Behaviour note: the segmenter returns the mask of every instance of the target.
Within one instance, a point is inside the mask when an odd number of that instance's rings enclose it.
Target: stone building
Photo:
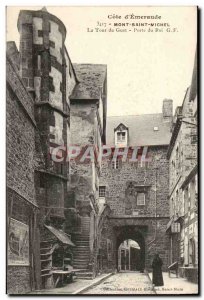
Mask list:
[[[167,268],[169,260],[168,254],[169,242],[165,233],[167,224],[169,220],[169,205],[168,196],[169,174],[169,164],[166,156],[171,135],[170,131],[172,120],[172,100],[164,99],[163,104],[162,113],[156,114],[115,117],[107,117],[107,136],[106,134],[107,145],[114,151],[120,151],[117,159],[112,155],[108,158],[104,158],[102,162],[102,170],[100,179],[99,198],[105,207],[109,205],[110,209],[109,215],[107,215],[107,224],[104,220],[104,228],[101,229],[102,234],[101,243],[102,252],[106,252],[107,243],[111,243],[111,247],[112,251],[108,262],[108,266],[117,269],[118,259],[118,247],[124,240],[131,239],[137,242],[140,246],[141,270],[150,269],[152,258],[155,252],[159,252],[164,263],[164,270]],[[127,158],[124,162],[122,153],[127,145],[130,148],[127,154]],[[135,149],[138,150],[137,161],[132,160]],[[146,161],[142,160],[145,156]]]
[[[7,158],[7,177],[8,233],[9,255],[7,275],[8,293],[24,293],[33,290],[53,286],[53,274],[52,270],[54,259],[63,249],[63,254],[57,262],[63,268],[62,256],[66,257],[66,252],[69,246],[74,246],[64,229],[64,204],[67,197],[67,187],[69,172],[69,163],[65,160],[60,163],[54,162],[51,158],[51,152],[54,146],[63,145],[67,147],[69,143],[70,129],[70,108],[69,97],[76,82],[73,68],[64,44],[66,29],[60,20],[48,13],[45,8],[39,11],[21,11],[18,20],[18,28],[20,36],[20,48],[19,53],[14,42],[8,42],[7,47],[7,146],[9,154]],[[25,253],[20,250],[22,238],[24,242]]]
[[[8,267],[7,271],[8,293],[15,294],[28,292],[37,289],[53,287],[55,283],[55,270],[63,270],[66,261],[72,261],[74,267],[87,272],[90,277],[95,276],[97,261],[97,215],[99,210],[97,200],[100,165],[95,161],[90,164],[77,164],[74,160],[69,162],[68,149],[71,143],[82,145],[94,144],[99,148],[105,141],[106,115],[106,66],[100,65],[73,65],[65,46],[66,29],[63,23],[44,8],[38,11],[24,10],[20,12],[18,20],[18,28],[20,36],[20,45],[19,52],[14,42],[7,42],[7,147],[8,151],[7,164],[8,246]],[[59,146],[61,150],[57,154],[53,160],[53,152]],[[70,110],[72,110],[71,121],[73,125],[70,129]],[[23,239],[24,251],[20,248]],[[71,241],[71,234],[76,244]]]
[[[167,99],[163,101],[162,113],[157,114],[116,117],[107,117],[107,66],[98,64],[73,64],[65,47],[66,29],[63,23],[44,8],[38,11],[24,10],[19,12],[18,27],[20,38],[19,52],[14,42],[7,42],[7,236],[8,246],[7,291],[11,294],[26,293],[35,290],[53,287],[56,282],[56,270],[63,270],[67,261],[72,262],[72,268],[81,270],[76,275],[83,278],[92,278],[100,273],[118,270],[118,248],[126,240],[133,240],[139,244],[140,271],[149,270],[154,253],[159,252],[164,264],[164,269],[179,256],[179,249],[185,252],[182,241],[193,238],[191,253],[188,249],[188,261],[192,261],[196,268],[197,258],[192,255],[196,240],[197,225],[196,212],[192,209],[197,204],[188,198],[191,209],[185,214],[182,195],[188,195],[188,190],[196,186],[196,157],[195,128],[189,123],[196,122],[196,105],[195,72],[191,86],[187,91],[183,107],[178,109],[173,121],[173,133],[171,138],[172,120],[172,100]],[[173,234],[172,229],[174,224],[181,228],[180,244],[176,242],[177,236]],[[107,145],[108,154],[101,160],[97,158],[102,145]],[[183,146],[177,152],[177,140]],[[76,156],[72,151],[76,147],[80,150]],[[185,116],[185,122],[180,117],[181,109]],[[190,195],[195,201],[197,193],[195,189],[194,196]],[[169,222],[169,206],[172,218]],[[57,150],[54,160],[52,154]],[[187,266],[186,259],[183,266]]]
[[[101,166],[96,158],[92,160],[88,159],[81,162],[76,159],[70,159],[70,198],[72,198],[72,206],[77,210],[79,222],[73,227],[73,218],[67,217],[67,225],[72,234],[74,242],[76,245],[74,252],[74,260],[73,264],[76,269],[83,269],[77,276],[84,277],[94,277],[97,273],[97,266],[98,244],[97,237],[99,214],[100,209],[98,200],[99,178],[101,170]],[[85,156],[89,146],[93,149],[100,149],[101,145],[105,143],[106,118],[107,76],[106,65],[74,64],[76,75],[79,81],[76,85],[70,98],[71,104],[71,144],[79,146]]]
[[[193,281],[197,281],[198,263],[198,226],[197,195],[198,191],[197,174],[197,55],[195,55],[195,60],[191,86],[187,89],[182,106],[176,108],[176,110],[173,121],[172,131],[172,135],[167,155],[169,160],[170,180],[169,198],[170,204],[170,218],[171,218],[167,227],[167,232],[169,236],[171,246],[169,251],[170,263],[178,262],[179,264],[180,275],[184,276]]]
[[[38,263],[35,265],[38,254],[35,244],[38,240],[37,229],[36,231],[37,223],[36,217],[38,212],[38,205],[36,200],[34,175],[35,167],[35,146],[36,122],[34,116],[34,100],[26,89],[19,74],[19,54],[14,42],[8,43],[6,64],[7,72],[6,91],[7,101],[6,105],[7,113],[7,121],[6,128],[7,140],[6,144],[7,150],[7,242],[7,293],[24,293],[29,291],[34,288],[38,287],[40,281],[35,282],[35,274]]]

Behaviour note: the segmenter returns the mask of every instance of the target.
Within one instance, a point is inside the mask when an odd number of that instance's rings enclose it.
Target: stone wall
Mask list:
[[[193,206],[186,209],[190,211],[185,211],[185,207],[187,206],[188,198],[192,198],[195,193],[195,185],[189,185],[189,190],[186,196],[182,189],[182,185],[185,179],[196,165],[197,163],[197,129],[195,125],[197,122],[194,110],[194,102],[189,102],[190,92],[190,88],[188,88],[183,102],[182,111],[180,107],[180,114],[182,114],[182,120],[179,119],[179,113],[174,116],[175,122],[173,129],[171,143],[170,143],[168,156],[169,160],[169,178],[170,176],[169,186],[170,217],[178,218],[178,216],[182,217],[186,220],[190,219],[192,234],[191,237],[197,238],[197,216],[195,217]],[[170,262],[179,261],[180,265],[188,265],[189,239],[188,233],[190,228],[191,227],[185,226],[185,222],[180,223],[179,239],[175,239],[174,237],[170,237],[173,241],[171,250],[170,250],[172,261]],[[178,248],[175,254],[174,248]]]
[[[168,183],[169,185],[168,169],[169,165],[166,157],[167,147],[148,147],[148,157],[152,160],[147,164],[141,165],[141,162],[131,163],[129,161],[125,162],[120,161],[118,169],[113,169],[111,161],[107,159],[102,161],[102,169],[100,181],[100,186],[106,186],[106,204],[110,207],[111,211],[110,221],[111,227],[114,232],[111,239],[113,244],[113,251],[117,253],[117,237],[124,228],[131,231],[129,238],[137,240],[137,232],[141,232],[144,240],[145,256],[145,268],[150,269],[153,256],[155,252],[159,252],[164,263],[163,269],[166,270],[168,263],[168,250],[169,242],[166,233],[166,226],[169,220]],[[145,205],[136,205],[136,199],[137,189],[145,187]],[[118,267],[115,259],[114,264],[114,268]],[[104,231],[105,239],[109,237]],[[131,183],[133,190],[129,191]]]
[[[28,266],[23,267],[15,266],[11,266],[13,267],[8,267],[7,272],[7,279],[8,277],[7,284],[7,293],[10,294],[24,294],[30,291],[31,290],[30,283],[30,267]]]
[[[29,265],[26,266],[14,265],[9,264],[7,270],[7,283],[8,281],[7,292],[10,294],[15,294],[24,293],[29,291],[37,286],[33,282],[33,277],[34,267],[32,264],[31,257],[36,255],[37,238],[35,229],[34,212],[33,208],[36,207],[36,202],[34,180],[35,158],[35,139],[36,127],[33,114],[33,100],[27,92],[22,82],[17,73],[15,73],[12,64],[8,57],[7,64],[7,126],[6,130],[7,138],[7,200],[8,224],[7,229],[9,233],[10,218],[14,219],[21,222],[29,227]]]
[[[125,215],[126,198],[126,191],[130,182],[133,182],[137,186],[143,185],[147,187],[146,203],[145,206],[137,206],[136,204],[134,208],[139,216],[155,216],[156,210],[156,204],[157,206],[157,216],[164,216],[168,217],[169,213],[168,193],[168,162],[166,158],[167,147],[148,147],[148,156],[151,160],[148,165],[144,164],[141,167],[141,162],[120,162],[119,169],[113,169],[110,160],[103,160],[102,165],[102,169],[100,181],[100,186],[106,186],[106,202],[110,207],[114,215]]]
[[[17,75],[14,76],[14,73],[12,69],[12,65],[8,62],[7,67],[7,96],[7,126],[6,130],[7,138],[7,185],[11,187],[31,202],[35,202],[34,177],[34,170],[35,162],[34,164],[35,144],[35,124],[33,118],[33,101],[25,89]],[[17,94],[14,93],[17,89]],[[11,84],[13,80],[14,84]]]

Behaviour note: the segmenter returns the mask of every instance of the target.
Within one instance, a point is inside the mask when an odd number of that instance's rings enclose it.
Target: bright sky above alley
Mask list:
[[[51,7],[47,7],[48,12],[57,16],[65,25],[67,29],[66,45],[71,59],[73,63],[82,63],[107,64],[108,72],[108,115],[131,115],[149,113],[160,113],[162,108],[162,102],[164,98],[169,98],[174,100],[174,110],[177,105],[181,105],[187,88],[190,84],[193,68],[196,44],[197,27],[196,12],[196,7],[78,7]],[[127,29],[127,32],[96,32],[95,28],[102,29],[112,28],[116,29],[113,23],[147,23],[145,22],[168,23],[171,25],[171,29],[177,28],[177,32],[167,32],[165,27],[158,27],[159,29],[163,28],[163,32],[134,32],[134,27],[118,27],[122,29]],[[15,40],[18,47],[19,45],[19,35],[17,29],[17,20],[20,9],[26,9],[37,10],[43,7],[7,7],[7,41]],[[125,19],[125,16],[132,14],[139,16],[161,16],[160,20],[129,19]],[[121,16],[120,19],[107,18],[114,15]],[[105,23],[107,25],[97,26],[97,22]],[[88,28],[93,30],[93,32],[88,32]],[[143,27],[136,27],[140,29]]]

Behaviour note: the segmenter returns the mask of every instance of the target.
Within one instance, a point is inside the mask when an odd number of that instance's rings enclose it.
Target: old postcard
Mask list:
[[[7,19],[6,82],[7,188],[7,294],[74,295],[168,295],[199,294],[199,225],[197,146],[198,111],[197,106],[197,40],[198,8],[194,6],[118,6],[74,7],[70,6],[24,7],[7,6]]]

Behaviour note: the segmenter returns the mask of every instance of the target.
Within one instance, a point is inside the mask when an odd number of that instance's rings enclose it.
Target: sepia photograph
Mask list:
[[[171,295],[199,295],[199,260],[198,135],[199,118],[198,91],[198,67],[199,47],[198,43],[199,11],[198,6],[45,6],[40,6],[6,6],[6,15],[6,293],[10,295],[85,295],[147,295],[152,296]]]

